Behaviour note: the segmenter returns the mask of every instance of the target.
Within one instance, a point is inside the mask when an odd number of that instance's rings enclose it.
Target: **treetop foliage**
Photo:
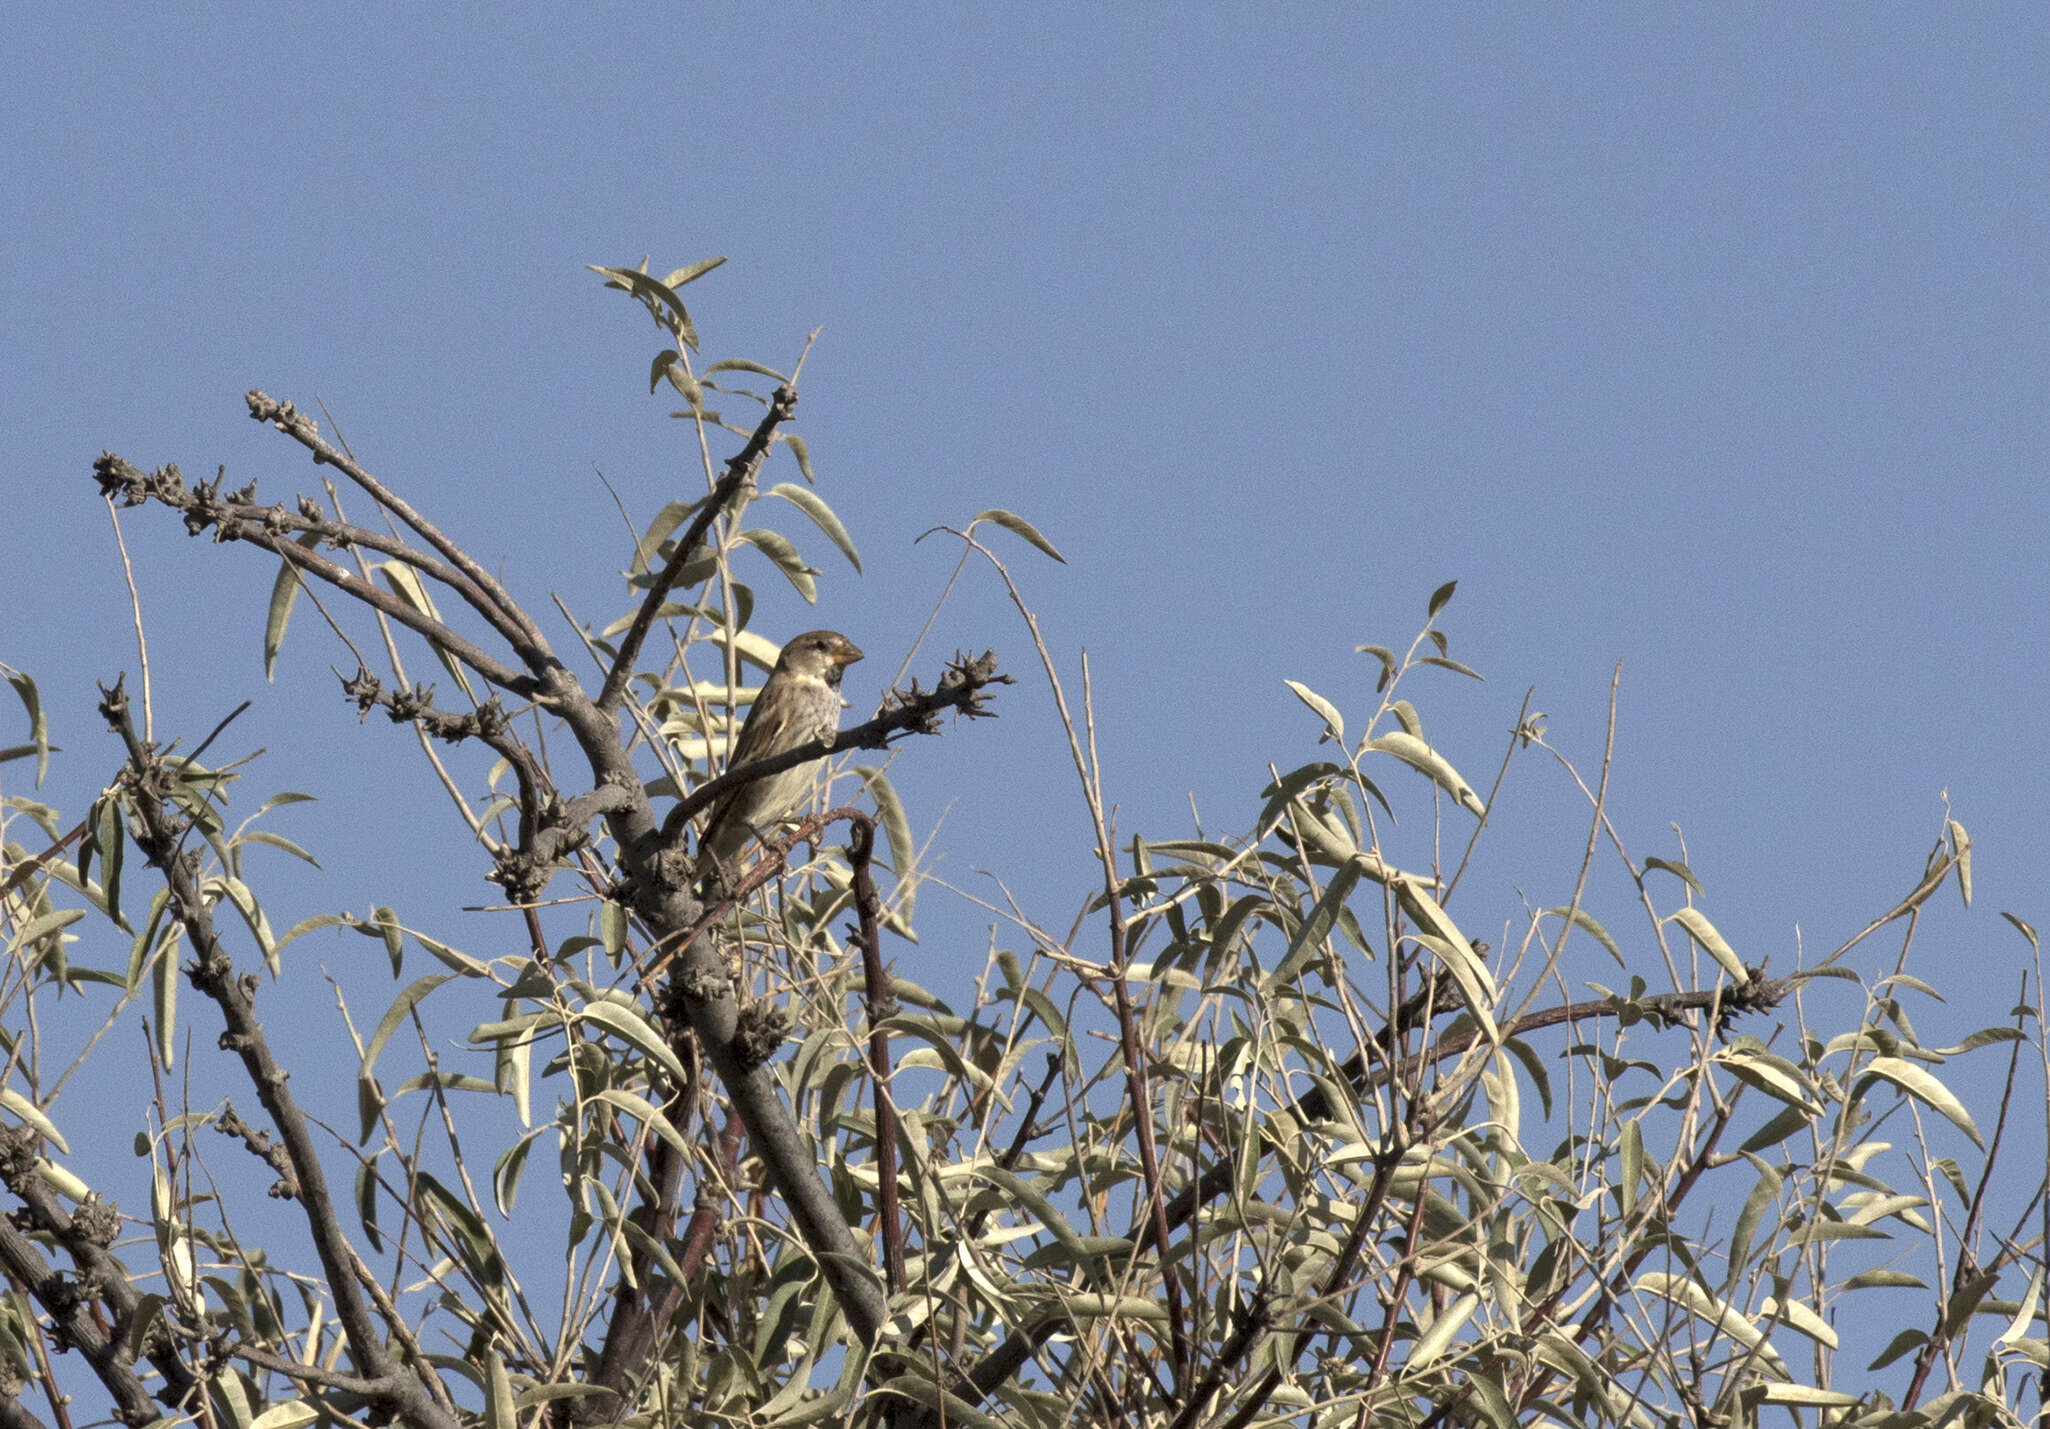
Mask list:
[[[2,804],[0,1176],[14,1213],[0,1224],[0,1424],[184,1422],[275,1429],[326,1420],[419,1426],[587,1424],[1740,1425],[1784,1406],[1792,1423],[1889,1426],[2028,1422],[2046,1403],[2044,1171],[2009,1148],[2047,1114],[2036,933],[2007,914],[2023,998],[1956,1046],[1928,1046],[1910,1015],[1948,976],[1919,955],[1923,910],[1948,887],[1970,906],[1972,841],[1947,809],[1898,900],[1813,963],[1772,969],[1724,937],[1684,849],[1637,853],[1609,806],[1613,738],[1590,771],[1554,747],[1526,697],[1496,750],[1446,750],[1426,730],[1433,682],[1480,677],[1452,655],[1447,581],[1408,642],[1359,646],[1379,678],[1366,708],[1287,682],[1313,723],[1268,733],[1285,758],[1218,828],[1120,832],[1095,751],[1099,711],[1042,631],[1025,592],[1058,547],[1026,517],[996,509],[933,530],[1013,602],[1027,662],[956,653],[823,740],[729,769],[734,736],[780,651],[747,581],[768,574],[816,601],[820,542],[862,570],[828,476],[793,427],[803,366],[703,360],[684,294],[719,258],[670,271],[595,268],[658,327],[649,390],[677,396],[703,492],[654,512],[626,551],[621,610],[599,623],[539,616],[437,524],[291,403],[252,390],[247,410],[312,459],[321,486],[288,504],[105,453],[92,472],[112,510],[160,517],[276,564],[262,642],[267,673],[291,639],[331,638],[349,653],[340,695],[408,736],[502,899],[459,939],[425,931],[391,906],[312,913],[277,931],[259,849],[314,863],[268,816],[305,797],[267,784],[269,764],[232,757],[234,718],[160,739],[145,672],[101,686],[110,742],[73,739],[62,760],[99,786],[75,821],[16,787]],[[972,997],[960,1008],[893,969],[886,933],[914,936],[927,846],[889,765],[921,737],[1002,738],[1003,686],[1030,669],[1053,699],[1101,876],[1072,927],[1041,919],[1075,890],[1006,890]],[[1517,763],[1532,761],[1579,792],[1587,819],[1560,837],[1577,875],[1557,890],[1467,887]],[[292,945],[330,928],[384,951],[395,988],[375,1010],[341,999],[326,1046],[284,1044],[262,1014],[277,985],[315,977]],[[820,796],[708,877],[691,855],[698,816],[737,785],[802,765],[820,770]],[[83,674],[5,670],[28,728],[0,762],[44,782],[56,753],[36,683]],[[75,1145],[133,1137],[131,1183],[88,1186],[70,1165]],[[177,1063],[191,1027],[241,1092],[199,1105]],[[1996,1103],[1969,1102],[1948,1072],[1962,1059],[2002,1059]],[[1886,937],[1895,966],[1867,980],[1846,955]],[[1631,898],[1612,907],[1595,870],[1619,872]],[[783,452],[800,479],[764,482]]]

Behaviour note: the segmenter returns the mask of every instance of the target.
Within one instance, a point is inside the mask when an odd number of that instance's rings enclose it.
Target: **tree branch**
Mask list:
[[[650,587],[619,647],[595,704],[607,714],[616,709],[643,644],[669,594],[701,544],[711,525],[743,487],[753,480],[771,448],[776,428],[792,416],[798,398],[793,386],[778,386],[762,419],[741,451],[728,461],[727,467]]]
[[[286,1088],[287,1074],[274,1058],[253,1004],[257,979],[237,975],[219,937],[198,878],[199,855],[179,848],[187,821],[165,808],[177,778],[135,731],[121,680],[110,690],[102,687],[101,713],[123,740],[129,755],[122,776],[138,821],[137,844],[164,878],[195,960],[184,969],[193,985],[220,1008],[227,1026],[221,1045],[237,1053],[290,1158],[296,1192],[355,1365],[370,1380],[400,1384],[387,1402],[394,1412],[419,1429],[456,1429],[455,1421],[434,1402],[426,1385],[392,1359],[353,1275],[357,1259],[342,1230],[308,1124]]]
[[[317,464],[334,466],[416,532],[466,576],[485,602],[472,604],[498,628],[503,621],[510,629],[501,630],[523,655],[550,662],[554,659],[540,630],[489,572],[347,455],[319,438],[317,425],[289,402],[279,402],[253,388],[245,397],[252,419],[269,423],[307,448]]]
[[[907,733],[938,734],[940,714],[951,709],[970,719],[997,717],[987,707],[989,686],[1013,683],[1011,676],[997,674],[994,653],[989,651],[973,660],[958,652],[932,691],[922,691],[914,679],[909,692],[890,692],[880,713],[861,724],[841,731],[831,740],[818,740],[729,770],[690,791],[667,812],[661,830],[665,845],[676,847],[691,819],[735,787],[848,750],[886,748],[893,737]]]
[[[151,497],[184,513],[186,525],[193,534],[215,526],[219,541],[243,540],[330,584],[417,633],[476,670],[484,679],[523,697],[533,698],[541,687],[536,676],[526,674],[491,655],[454,630],[337,564],[288,538],[281,529],[273,533],[262,516],[247,517],[237,514],[237,503],[221,504],[217,499],[218,481],[187,491],[175,464],[146,474],[110,452],[97,459],[94,468],[104,495],[120,494],[130,505]]]

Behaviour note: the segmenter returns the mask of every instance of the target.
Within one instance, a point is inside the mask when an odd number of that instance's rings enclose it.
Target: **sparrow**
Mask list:
[[[796,635],[784,646],[775,667],[753,703],[727,761],[730,770],[837,734],[841,712],[840,686],[845,667],[863,658],[863,652],[844,636],[826,629]],[[797,807],[810,791],[816,774],[811,762],[744,783],[722,797],[710,810],[698,843],[697,870],[701,877],[742,850],[749,842]]]

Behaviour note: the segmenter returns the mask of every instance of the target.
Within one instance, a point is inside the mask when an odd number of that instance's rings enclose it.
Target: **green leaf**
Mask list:
[[[307,863],[317,869],[321,867],[317,859],[293,841],[263,830],[250,830],[238,836],[237,843],[253,843],[276,848]]]
[[[1485,815],[1485,807],[1479,797],[1450,764],[1424,741],[1404,730],[1397,730],[1375,737],[1365,742],[1364,749],[1388,754],[1426,775],[1452,796],[1456,802],[1478,817]]]
[[[608,286],[629,292],[644,305],[657,322],[675,335],[680,343],[695,351],[699,348],[698,336],[675,286],[650,277],[644,270],[587,265],[591,270],[606,277]],[[675,271],[687,282],[723,262],[723,258],[710,260]]]
[[[679,1088],[689,1085],[689,1080],[679,1059],[660,1033],[642,1018],[636,1008],[600,997],[587,1003],[578,1012],[579,1016],[610,1031],[657,1063],[671,1079],[671,1086]]]
[[[1469,1293],[1461,1296],[1439,1316],[1419,1338],[1408,1354],[1405,1364],[1406,1370],[1415,1370],[1427,1365],[1441,1355],[1479,1307],[1481,1299],[1479,1293]]]
[[[916,874],[916,850],[907,814],[891,782],[880,768],[857,766],[853,770],[875,802],[889,850],[891,867],[896,876],[897,911],[900,918],[908,921],[914,910],[918,880]]]
[[[1560,907],[1546,910],[1544,916],[1555,917],[1565,920],[1570,917],[1572,923],[1586,931],[1605,949],[1620,966],[1627,966],[1618,946],[1602,926],[1583,908]]]
[[[1946,830],[1955,857],[1958,885],[1963,905],[1969,909],[1972,893],[1971,855],[1972,841],[1960,823],[1953,819],[1946,821]]]
[[[415,571],[403,562],[393,558],[372,567],[373,573],[382,574],[394,592],[406,605],[435,622],[442,623],[440,615],[429,593]],[[429,639],[429,643],[439,662],[465,695],[474,699],[474,693],[465,672],[448,648],[438,641]]]
[[[13,686],[29,717],[31,742],[36,754],[36,774],[35,785],[39,787],[46,773],[50,749],[46,717],[43,711],[35,682],[27,675],[0,664],[0,671],[4,671],[8,682]]]
[[[1712,924],[1698,909],[1688,907],[1677,910],[1667,921],[1676,922],[1700,945],[1735,982],[1744,983],[1750,976],[1743,963]]]
[[[1491,974],[1470,943],[1417,878],[1396,873],[1389,878],[1403,908],[1425,933],[1413,937],[1453,974],[1465,998],[1468,1012],[1477,1020],[1491,1045],[1500,1045],[1501,1035],[1491,1013],[1498,994]]]
[[[1337,868],[1308,915],[1298,926],[1280,962],[1269,980],[1271,986],[1284,986],[1298,978],[1309,955],[1321,947],[1333,928],[1339,910],[1350,896],[1360,877],[1361,867],[1357,860],[1348,860]]]
[[[8,1088],[0,1088],[0,1105],[51,1143],[63,1154],[70,1155],[70,1148],[61,1134],[42,1109],[18,1092]]]
[[[1419,657],[1418,663],[1442,668],[1485,683],[1484,676],[1470,667],[1445,657],[1428,655]]]
[[[657,354],[651,361],[649,378],[650,394],[654,393],[665,379],[681,395],[694,405],[702,405],[702,397],[699,385],[690,375],[677,349],[669,348]]]
[[[1427,618],[1433,621],[1450,600],[1456,589],[1457,580],[1446,582],[1435,590],[1430,597]]]
[[[979,513],[968,523],[971,533],[976,525],[987,521],[1013,533],[1056,561],[1066,565],[1065,559],[1052,544],[1031,523],[1009,511],[993,508]]]
[[[254,894],[243,881],[230,875],[220,874],[207,880],[206,887],[210,890],[218,888],[236,908],[257,944],[266,964],[275,977],[281,970],[276,957],[275,942],[267,920]]]
[[[811,463],[807,446],[801,436],[794,433],[777,432],[775,440],[789,447],[798,465],[800,472],[808,483],[815,484],[815,473]]]
[[[518,1429],[519,1422],[510,1380],[502,1358],[495,1350],[485,1356],[487,1394],[484,1407],[484,1422],[487,1429]]]
[[[172,937],[167,935],[162,951],[153,966],[153,986],[156,1042],[159,1066],[168,1071],[174,1065],[176,1042],[176,1017],[179,980],[176,958],[171,955]],[[166,924],[172,934],[176,934],[182,926],[174,920]]]
[[[274,681],[275,664],[300,587],[300,579],[297,568],[289,557],[281,557],[279,570],[274,580],[268,603],[263,642],[263,664],[266,681]],[[293,538],[293,543],[308,551],[318,545],[320,539],[317,533],[308,531]]]
[[[330,914],[316,914],[303,919],[274,940],[274,950],[281,950],[302,935],[326,927],[351,924],[352,920],[342,915]]]
[[[671,289],[677,289],[691,282],[722,265],[728,260],[722,256],[701,260],[672,271],[663,279],[663,283]]]
[[[388,906],[375,906],[372,911],[375,924],[374,932],[384,941],[394,977],[398,976],[402,965],[404,938],[404,933],[393,909]]]
[[[598,1092],[593,1100],[612,1106],[637,1119],[684,1157],[688,1158],[695,1154],[695,1149],[689,1144],[661,1110],[648,1100],[632,1093],[616,1088],[607,1088]]]
[[[1812,1087],[1797,1067],[1784,1059],[1750,1046],[1739,1044],[1722,1049],[1710,1059],[1741,1080],[1774,1098],[1806,1113],[1811,1117],[1821,1114],[1811,1099]]]
[[[826,502],[809,489],[792,483],[779,483],[764,493],[789,502],[809,517],[860,573],[862,568],[858,554],[842,523]]]
[[[1884,1079],[1938,1112],[1960,1129],[1979,1147],[1985,1146],[1976,1125],[1962,1104],[1939,1079],[1915,1064],[1897,1057],[1880,1056],[1865,1065],[1859,1080],[1860,1090],[1874,1078]]]
[[[788,384],[788,378],[783,374],[756,362],[743,359],[726,359],[711,364],[704,370],[707,377],[726,371],[740,371],[764,377],[781,384]]]
[[[779,533],[764,528],[739,531],[734,538],[738,542],[752,545],[768,557],[808,603],[816,603],[815,570],[804,563],[793,543]]]
[[[401,990],[387,1009],[363,1054],[359,1070],[361,1075],[369,1076],[373,1071],[375,1062],[389,1039],[407,1019],[416,1004],[436,988],[452,979],[453,974],[429,974],[418,979]]]
[[[1696,896],[1705,896],[1705,891],[1691,870],[1683,863],[1665,860],[1657,857],[1647,857],[1645,861],[1645,872],[1657,869],[1671,873],[1683,880]]]
[[[1384,647],[1371,645],[1356,646],[1356,653],[1370,654],[1376,658],[1381,667],[1376,683],[1376,693],[1384,692],[1396,676],[1398,669],[1396,658],[1390,650]]]
[[[1326,727],[1324,738],[1329,738],[1343,744],[1345,736],[1342,716],[1328,700],[1299,682],[1284,679],[1284,683],[1298,699],[1322,719]]]

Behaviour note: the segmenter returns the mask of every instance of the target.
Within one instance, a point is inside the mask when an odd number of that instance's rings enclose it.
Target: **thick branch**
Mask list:
[[[285,1087],[288,1074],[278,1065],[254,1009],[255,977],[238,977],[216,931],[198,876],[198,856],[180,848],[186,821],[165,806],[176,778],[136,733],[120,681],[112,690],[104,690],[100,710],[128,748],[128,763],[123,774],[139,824],[138,845],[163,876],[195,960],[185,968],[191,983],[219,1007],[227,1026],[221,1040],[223,1048],[237,1053],[289,1156],[299,1200],[355,1365],[366,1379],[397,1386],[381,1402],[419,1429],[455,1429],[455,1422],[431,1399],[427,1386],[393,1359],[363,1298],[355,1276],[356,1257],[342,1230],[308,1123]]]
[[[115,1401],[119,1417],[128,1424],[140,1426],[158,1419],[158,1406],[134,1372],[121,1344],[108,1338],[93,1316],[94,1295],[85,1284],[57,1274],[32,1243],[7,1217],[0,1217],[0,1263],[15,1280],[27,1286],[43,1309],[50,1314],[63,1344],[78,1349],[92,1368],[97,1379]]]
[[[115,1315],[117,1333],[125,1334],[141,1304],[126,1267],[91,1230],[92,1213],[83,1205],[73,1214],[38,1174],[6,1177],[8,1188],[24,1202],[32,1227],[54,1236]],[[145,1353],[164,1380],[166,1403],[182,1404],[196,1382],[190,1370],[166,1340],[154,1340],[145,1345]],[[106,1203],[104,1212],[110,1215],[114,1207]]]

